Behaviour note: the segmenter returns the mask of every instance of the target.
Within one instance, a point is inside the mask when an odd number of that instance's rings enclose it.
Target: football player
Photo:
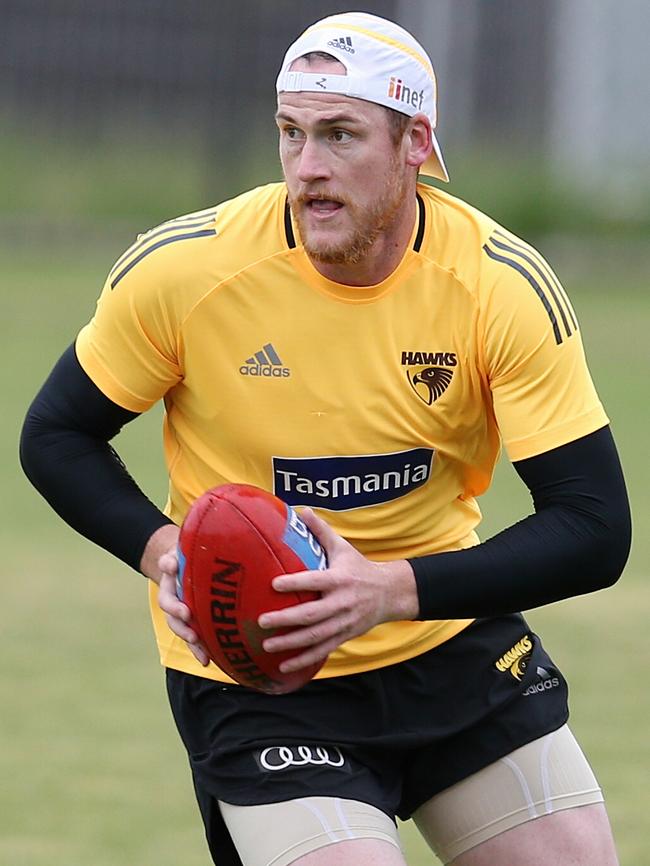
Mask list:
[[[67,522],[149,578],[153,621],[176,723],[187,749],[210,849],[217,866],[361,866],[404,866],[395,820],[412,818],[441,861],[462,866],[534,863],[540,866],[614,866],[617,859],[599,784],[568,725],[567,681],[520,611],[609,586],[622,574],[631,538],[626,489],[609,425],[587,369],[576,315],[558,277],[537,250],[481,212],[417,177],[449,178],[436,136],[436,83],[430,59],[414,37],[390,21],[362,13],[336,14],[309,27],[286,52],[277,81],[277,122],[284,182],[260,187],[215,207],[171,220],[141,236],[114,264],[93,317],[59,361],[28,412],[21,454],[27,475]],[[328,554],[329,568],[276,578],[277,590],[317,590],[321,599],[260,616],[267,652],[292,651],[286,672],[327,659],[316,678],[294,693],[272,697],[235,684],[210,661],[176,592],[178,526],[192,502],[208,488],[228,481],[255,484],[295,505]],[[121,428],[162,399],[165,403],[164,443],[169,473],[169,498],[164,514],[145,498],[109,443]],[[532,497],[535,513],[479,544],[477,497],[487,489],[502,445]]]

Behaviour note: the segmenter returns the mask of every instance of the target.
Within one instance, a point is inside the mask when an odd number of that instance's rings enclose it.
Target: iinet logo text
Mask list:
[[[400,102],[407,103],[421,111],[424,97],[424,93],[423,88],[418,92],[404,84],[401,78],[391,76],[389,81],[388,96]]]

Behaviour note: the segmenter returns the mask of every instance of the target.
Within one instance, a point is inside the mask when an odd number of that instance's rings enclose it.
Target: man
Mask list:
[[[554,273],[536,250],[461,201],[416,180],[419,172],[447,181],[447,173],[435,135],[435,82],[429,57],[412,36],[388,20],[347,12],[316,22],[288,49],[278,79],[278,126],[285,183],[259,188],[212,209],[170,221],[141,237],[113,266],[92,321],[58,363],[30,410],[23,433],[22,460],[28,475],[66,521],[150,578],[154,623],[174,715],[187,748],[210,849],[217,866],[404,865],[393,818],[412,818],[442,862],[470,866],[521,864],[611,866],[617,862],[600,788],[569,728],[565,679],[518,611],[611,585],[622,572],[629,548],[630,522],[625,486],[607,420],[586,369],[575,313]],[[327,657],[319,676],[293,695],[269,696],[235,685],[209,660],[175,591],[177,528],[192,501],[207,488],[226,481],[258,484],[296,505],[328,553],[328,570],[277,577],[278,590],[318,589],[321,600],[262,615],[266,651],[296,650],[283,669],[295,670]],[[118,430],[160,399],[165,399],[165,447],[171,479],[165,515],[144,498],[108,443]],[[481,517],[474,498],[488,488],[501,441],[533,497],[535,513],[480,545],[474,531]],[[279,626],[295,626],[288,635],[272,636]]]

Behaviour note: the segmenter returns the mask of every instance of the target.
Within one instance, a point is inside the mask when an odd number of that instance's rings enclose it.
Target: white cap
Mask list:
[[[362,99],[388,107],[408,116],[423,113],[430,119],[432,130],[436,128],[436,107],[437,89],[434,71],[427,53],[412,35],[391,21],[371,14],[355,12],[331,15],[309,26],[289,48],[284,58],[276,84],[276,92],[329,92]],[[301,72],[291,72],[290,67],[295,60],[311,52],[324,52],[333,56],[345,66],[347,75]],[[448,182],[449,178],[438,141],[432,132],[433,151],[420,168],[419,172]]]

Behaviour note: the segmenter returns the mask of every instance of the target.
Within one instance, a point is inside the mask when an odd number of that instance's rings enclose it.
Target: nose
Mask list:
[[[301,149],[297,169],[297,176],[300,181],[304,183],[312,182],[315,180],[329,179],[330,174],[323,146],[317,140],[307,137]]]

